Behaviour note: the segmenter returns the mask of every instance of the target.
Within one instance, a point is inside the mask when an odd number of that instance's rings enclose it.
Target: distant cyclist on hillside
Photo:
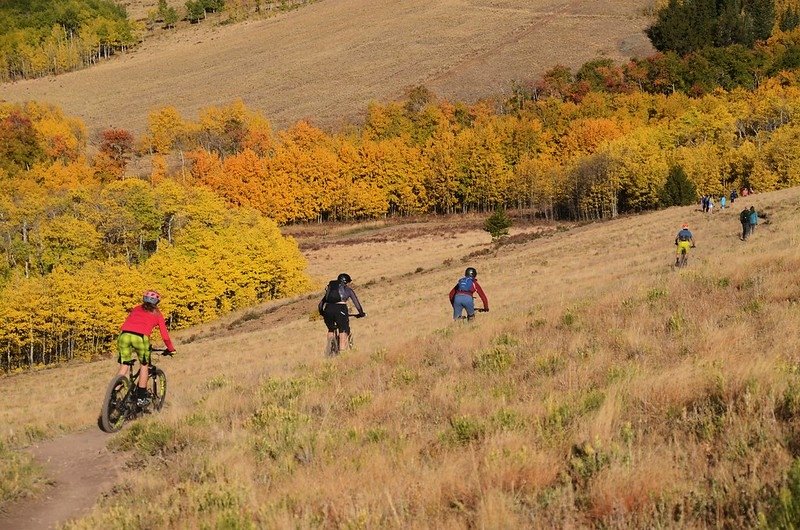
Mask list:
[[[170,353],[174,353],[175,349],[168,333],[163,315],[157,308],[161,298],[158,292],[150,290],[143,293],[143,303],[133,308],[124,322],[117,340],[119,371],[119,375],[128,376],[134,361],[131,353],[135,351],[141,365],[136,392],[137,404],[142,407],[147,406],[149,402],[147,391],[147,384],[150,359],[150,335],[155,327],[159,328],[162,339]]]
[[[356,319],[366,316],[356,294],[349,286],[352,280],[348,273],[340,273],[335,280],[330,281],[326,287],[325,292],[318,305],[318,311],[323,318],[328,331],[328,341],[332,339],[335,330],[339,329],[339,341],[340,351],[347,350],[349,343],[350,328],[347,302],[351,299],[358,312]]]
[[[680,259],[682,254],[688,255],[689,249],[695,247],[695,244],[692,232],[690,231],[687,223],[684,223],[681,229],[676,236],[675,240],[676,250],[676,266],[680,266]]]
[[[466,310],[468,321],[473,320],[475,311],[473,294],[477,292],[483,303],[483,311],[488,311],[489,307],[488,300],[483,290],[477,280],[477,270],[472,267],[468,267],[465,271],[464,275],[451,290],[449,294],[449,298],[453,309],[453,319],[456,320],[461,317],[463,311]]]

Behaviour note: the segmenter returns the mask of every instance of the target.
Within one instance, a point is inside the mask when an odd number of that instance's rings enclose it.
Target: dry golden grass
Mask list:
[[[69,528],[128,527],[410,528],[753,527],[773,513],[772,501],[800,447],[797,438],[800,409],[800,292],[799,283],[800,188],[746,198],[730,210],[706,216],[691,206],[574,228],[520,244],[492,247],[487,233],[431,223],[435,238],[421,228],[374,224],[357,232],[320,226],[337,245],[329,245],[310,227],[294,229],[319,280],[350,270],[369,317],[354,323],[358,347],[334,360],[322,358],[323,327],[313,316],[317,296],[279,302],[178,334],[179,357],[162,363],[170,379],[167,409],[108,438],[112,444],[150,461],[150,471],[129,486],[151,499],[152,509],[142,514],[125,488],[103,500],[92,513]],[[93,426],[105,383],[115,369],[112,360],[5,378],[0,388],[2,439],[21,444],[35,436],[51,436]],[[446,295],[467,262],[476,266],[493,308],[470,325],[452,321]],[[686,270],[672,270],[674,233],[687,219],[699,243]],[[738,209],[752,204],[769,215],[749,242],[738,241]],[[70,395],[53,390],[72,378],[80,383]],[[407,239],[381,242],[385,235],[404,231]],[[462,257],[488,249],[482,256],[465,262]],[[60,412],[77,400],[73,415]]]
[[[220,26],[201,24],[147,41],[132,52],[85,70],[52,77],[0,84],[0,100],[17,101],[35,100],[56,103],[67,113],[82,118],[91,132],[119,126],[140,135],[146,127],[148,113],[158,107],[175,106],[186,118],[195,119],[200,109],[241,99],[252,109],[263,112],[277,127],[284,128],[303,118],[328,128],[361,119],[369,102],[400,99],[409,88],[422,84],[449,100],[471,101],[509,91],[512,80],[533,80],[557,63],[575,68],[600,56],[620,61],[653,52],[642,31],[648,23],[645,12],[650,0],[616,0],[612,2],[536,0],[451,0],[432,2],[421,0],[325,0],[273,18]],[[128,1],[132,16],[141,18],[157,1]],[[181,8],[184,2],[169,1]]]

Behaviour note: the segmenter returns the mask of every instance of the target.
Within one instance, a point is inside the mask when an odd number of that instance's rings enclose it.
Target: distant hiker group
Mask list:
[[[716,196],[719,201],[720,211],[723,211],[726,207],[730,208],[740,196],[746,197],[755,193],[749,188],[742,188],[741,194],[735,190],[730,191],[729,199],[724,195],[703,195],[700,199],[701,210],[705,213],[712,213]],[[676,252],[675,267],[681,267],[686,265],[686,260],[690,248],[695,248],[693,234],[688,230],[688,224],[684,223],[681,230],[675,238]],[[765,214],[758,212],[753,205],[742,209],[739,215],[741,230],[740,240],[745,241],[752,237],[760,217],[765,219]]]

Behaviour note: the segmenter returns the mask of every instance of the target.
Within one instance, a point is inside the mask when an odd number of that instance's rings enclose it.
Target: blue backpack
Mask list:
[[[456,291],[468,293],[472,294],[474,280],[472,277],[466,276],[461,278],[458,282],[456,286]]]

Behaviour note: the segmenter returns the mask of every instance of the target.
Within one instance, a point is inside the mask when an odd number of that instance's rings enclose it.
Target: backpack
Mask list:
[[[343,296],[341,290],[341,283],[337,280],[331,280],[326,288],[325,299],[325,303],[338,303],[342,302]]]
[[[461,278],[458,282],[456,286],[456,291],[468,293],[472,293],[473,287],[474,279],[468,276],[466,276]]]
[[[745,209],[740,213],[740,221],[743,225],[744,224],[749,222],[749,210]]]

